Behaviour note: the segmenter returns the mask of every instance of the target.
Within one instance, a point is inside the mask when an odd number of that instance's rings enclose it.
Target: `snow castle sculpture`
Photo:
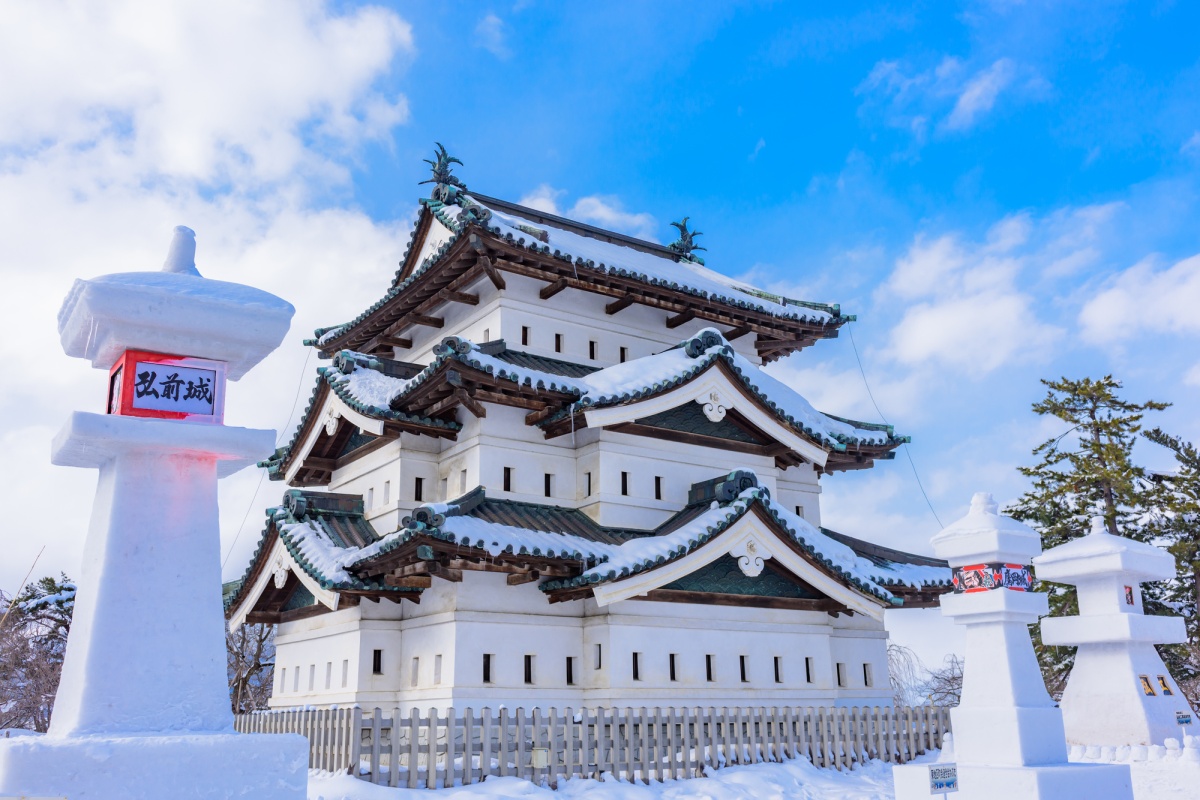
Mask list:
[[[250,287],[202,278],[194,265],[194,232],[179,226],[162,272],[129,272],[76,281],[59,314],[59,330],[65,352],[109,371],[107,414],[74,412],[53,443],[54,464],[98,469],[100,473],[61,682],[47,736],[0,740],[0,794],[106,799],[247,797],[296,800],[305,794],[307,747],[301,736],[235,735],[228,693],[220,580],[217,480],[272,452],[275,432],[223,426],[224,381],[238,379],[280,345],[295,309],[278,297]]]
[[[1170,644],[1187,641],[1184,619],[1174,616],[1144,616],[1140,583],[1174,578],[1174,557],[1157,546],[1106,533],[1101,518],[1094,518],[1091,533],[1047,551],[1033,560],[1039,579],[1078,586],[1079,616],[1048,618],[1041,623],[1044,643],[1079,647],[1061,703],[1069,745],[1156,745],[1181,733],[1177,717],[1191,722],[1192,712],[1154,647],[1156,643]]]
[[[1130,771],[1127,765],[1069,764],[1062,713],[1046,691],[1026,626],[1049,612],[1046,594],[1032,592],[1031,558],[1041,552],[1039,535],[1024,524],[1000,515],[990,493],[975,494],[968,514],[931,539],[936,554],[949,562],[954,574],[954,593],[941,596],[941,613],[966,626],[966,654],[960,705],[951,711],[960,796],[964,800],[1002,795],[1030,800],[1066,800],[1083,797],[1106,800],[1129,800],[1132,796]],[[897,800],[930,797],[929,764],[894,767]]]

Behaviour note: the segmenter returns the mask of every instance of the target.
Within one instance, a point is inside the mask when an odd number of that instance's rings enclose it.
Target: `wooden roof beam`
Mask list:
[[[471,305],[478,305],[480,301],[479,295],[454,290],[446,288],[441,290],[435,295],[438,299],[452,302],[456,302]]]
[[[547,300],[551,298],[568,287],[568,282],[565,278],[561,278],[547,285],[540,290],[539,295],[540,299]]]
[[[669,329],[674,329],[696,318],[696,311],[693,309],[689,309],[673,316],[669,316],[666,320],[666,327]]]
[[[423,314],[414,313],[410,313],[403,318],[407,324],[421,325],[436,328],[443,328],[445,323],[444,318],[428,316]]]
[[[476,259],[476,264],[484,273],[489,279],[497,290],[503,290],[507,287],[504,279],[500,272],[496,269],[487,255],[481,255]]]
[[[613,315],[631,306],[635,301],[634,295],[626,295],[610,303],[606,304],[605,309],[605,313],[609,315]]]
[[[750,326],[744,326],[740,327],[734,328],[724,334],[724,338],[728,341],[733,341],[752,332]]]

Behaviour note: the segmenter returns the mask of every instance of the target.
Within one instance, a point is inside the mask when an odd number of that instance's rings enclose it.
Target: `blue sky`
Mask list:
[[[70,409],[98,405],[104,380],[59,354],[53,316],[74,275],[158,267],[175,223],[197,229],[201,271],[273,290],[298,306],[288,344],[230,393],[229,420],[291,432],[312,371],[299,340],[313,327],[345,320],[381,295],[402,252],[435,140],[466,162],[458,172],[471,188],[665,242],[673,237],[669,223],[687,214],[702,232],[709,266],[798,298],[838,303],[860,317],[852,331],[880,410],[913,441],[911,452],[941,522],[959,517],[977,489],[1010,502],[1023,488],[1015,467],[1059,427],[1030,415],[1043,377],[1116,374],[1132,398],[1175,402],[1157,421],[1175,432],[1198,440],[1200,208],[1200,10],[1184,3],[941,3],[802,6],[795,3],[517,3],[181,2],[146,8],[119,0],[104,3],[15,1],[0,42],[0,97],[0,242],[15,342],[4,380],[4,484],[27,501],[13,511],[0,587],[14,587],[44,542],[39,572],[77,569],[94,476],[47,465],[48,442]],[[826,524],[852,534],[919,550],[939,528],[902,459],[826,481]],[[877,421],[846,334],[788,359],[774,369],[826,411]],[[222,523],[227,575],[247,560],[266,508],[283,490],[246,471],[222,486]],[[1145,460],[1165,467],[1161,455],[1144,446]]]

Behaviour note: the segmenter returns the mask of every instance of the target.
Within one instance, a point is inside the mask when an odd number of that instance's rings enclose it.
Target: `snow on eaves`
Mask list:
[[[458,337],[448,337],[435,351],[435,360],[420,373],[410,379],[391,378],[376,370],[360,368],[372,360],[367,356],[343,350],[343,363],[355,365],[349,374],[329,373],[330,383],[368,408],[388,409],[390,405],[430,378],[447,359],[453,359],[519,385],[577,396],[577,410],[633,402],[667,391],[723,360],[746,386],[786,424],[840,451],[853,444],[881,445],[905,441],[904,437],[895,437],[890,426],[851,422],[819,412],[793,388],[773,377],[734,350],[716,329],[706,328],[678,346],[656,354],[613,365],[582,377],[569,377],[512,364],[481,351],[478,345]],[[549,421],[569,412],[566,408]]]

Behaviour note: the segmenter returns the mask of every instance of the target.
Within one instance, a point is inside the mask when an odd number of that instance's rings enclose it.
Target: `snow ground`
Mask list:
[[[806,759],[728,767],[715,772],[712,777],[649,784],[581,779],[560,782],[558,792],[515,778],[490,778],[482,784],[431,791],[386,788],[369,784],[345,774],[333,775],[319,771],[310,771],[308,800],[471,800],[475,798],[524,798],[538,800],[891,800],[893,793],[891,765],[881,761],[871,761],[861,768],[847,772],[813,767]],[[933,752],[921,757],[918,761],[936,760],[937,753]]]

